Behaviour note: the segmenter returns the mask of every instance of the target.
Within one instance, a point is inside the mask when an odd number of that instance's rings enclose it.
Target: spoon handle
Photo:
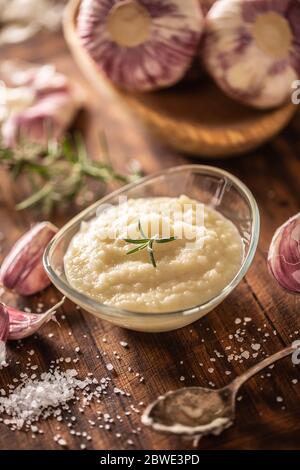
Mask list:
[[[297,349],[297,345],[290,345],[279,351],[271,356],[268,357],[263,360],[235,379],[232,383],[233,387],[237,390],[241,387],[241,385],[251,378],[251,377],[259,372],[268,366],[289,355],[293,353]]]

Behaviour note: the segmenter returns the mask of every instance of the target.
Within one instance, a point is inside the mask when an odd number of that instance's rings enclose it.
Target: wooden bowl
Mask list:
[[[296,107],[292,103],[288,103],[281,107],[270,111],[261,111],[246,107],[230,99],[208,78],[200,79],[198,83],[182,83],[173,87],[154,92],[138,93],[130,93],[119,89],[113,85],[102,75],[97,66],[82,46],[76,32],[76,22],[79,6],[81,0],[71,0],[66,8],[64,16],[64,32],[66,40],[77,64],[88,79],[100,93],[111,92],[126,104],[154,134],[174,149],[196,156],[215,157],[227,157],[253,149],[271,138],[285,126],[296,111]]]

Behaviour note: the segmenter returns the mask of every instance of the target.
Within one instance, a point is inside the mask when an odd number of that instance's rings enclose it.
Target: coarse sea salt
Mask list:
[[[56,369],[53,371],[42,373],[39,380],[33,380],[26,375],[22,378],[22,382],[5,396],[0,396],[0,413],[7,417],[3,419],[3,423],[14,429],[30,428],[31,424],[41,419],[46,419],[51,416],[57,416],[61,413],[61,409],[66,409],[67,402],[76,398],[76,392],[84,390],[88,385],[92,384],[92,379],[88,377],[83,380],[77,378],[78,372],[73,369],[62,371]]]

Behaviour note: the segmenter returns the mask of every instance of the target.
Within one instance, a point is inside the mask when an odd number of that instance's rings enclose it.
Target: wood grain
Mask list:
[[[5,387],[24,369],[31,349],[35,351],[32,361],[39,365],[38,373],[47,369],[51,361],[61,357],[76,357],[74,349],[78,344],[81,348],[80,361],[75,365],[82,377],[91,372],[98,378],[109,375],[113,385],[129,392],[132,397],[121,397],[111,392],[98,403],[94,403],[82,415],[75,404],[71,411],[77,417],[76,430],[89,432],[93,439],[86,444],[89,449],[191,449],[192,444],[174,437],[158,435],[144,428],[133,434],[140,426],[140,415],[130,409],[131,403],[140,410],[160,393],[186,385],[222,386],[265,356],[300,338],[300,331],[299,302],[281,291],[269,276],[266,265],[266,255],[271,237],[276,227],[300,209],[300,159],[299,114],[288,128],[277,137],[253,153],[228,160],[208,161],[234,173],[244,181],[254,193],[261,211],[262,225],[260,244],[254,263],[247,276],[230,297],[206,317],[192,326],[178,331],[161,334],[141,334],[120,329],[95,318],[67,302],[58,314],[62,326],[49,323],[39,332],[38,337],[26,339],[20,349],[18,344],[11,342],[9,346],[10,367],[0,371],[0,388]],[[99,129],[103,127],[107,135],[113,162],[117,170],[124,171],[130,159],[138,159],[145,173],[187,162],[188,158],[160,145],[142,129],[139,123],[120,106],[117,99],[106,94],[100,99],[84,80],[73,62],[61,36],[44,33],[24,44],[0,50],[1,58],[16,58],[42,63],[46,61],[54,62],[58,68],[83,85],[87,93],[87,111],[80,117],[91,154],[101,159],[96,142]],[[300,381],[294,385],[291,380],[299,378],[299,367],[293,366],[290,358],[286,358],[275,366],[249,381],[241,391],[242,398],[237,407],[236,425],[217,437],[208,437],[200,441],[199,449],[299,449],[300,423]],[[5,235],[1,244],[3,256],[16,239],[39,217],[31,211],[19,213],[14,210],[14,201],[22,197],[23,185],[14,186],[6,172],[0,171],[0,230]],[[0,449],[59,449],[53,438],[58,432],[65,438],[70,449],[79,449],[84,438],[69,435],[66,425],[50,419],[40,425],[45,433],[32,438],[31,433],[13,432],[0,422]],[[20,304],[35,308],[40,300],[47,306],[61,296],[53,287],[44,293],[29,299],[17,299]],[[115,418],[110,431],[97,428],[91,429],[88,420],[95,420],[98,411],[109,413]],[[242,347],[252,353],[249,360],[228,362],[228,355]],[[253,319],[246,325],[242,343],[234,335],[239,327],[235,319],[246,317]],[[53,221],[61,226],[72,215],[71,211]],[[252,357],[254,342],[262,346],[256,358]],[[110,361],[116,370],[108,372],[105,367]],[[119,345],[120,340],[128,341],[128,349]],[[121,423],[116,418],[118,413],[123,418]],[[277,402],[277,396],[283,397],[283,402]],[[139,373],[146,379],[141,384]],[[61,314],[66,314],[66,320],[61,320]],[[113,352],[117,352],[121,359],[117,359]]]
[[[289,102],[278,109],[263,111],[249,108],[234,101],[228,97],[207,77],[203,76],[200,81],[194,82],[188,80],[170,88],[156,92],[142,93],[131,93],[118,89],[106,80],[82,46],[76,32],[76,21],[80,0],[70,0],[64,15],[64,33],[75,60],[84,74],[100,94],[109,93],[119,98],[129,110],[140,119],[152,134],[176,150],[192,155],[200,155],[212,158],[221,157],[228,157],[254,149],[274,136],[287,124],[295,112],[296,106]]]

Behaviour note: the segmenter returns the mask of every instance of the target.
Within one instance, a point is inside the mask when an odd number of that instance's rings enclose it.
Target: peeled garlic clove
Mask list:
[[[5,308],[1,303],[0,305],[0,366],[6,359],[6,342],[8,338],[9,332],[9,317],[7,312]]]
[[[12,248],[10,252],[4,260],[0,269],[0,280],[4,286],[17,292],[22,295],[32,295],[48,287],[51,283],[44,269],[42,261],[43,254],[46,247],[58,230],[54,225],[49,222],[41,222],[34,226],[20,238]]]
[[[181,79],[189,68],[196,53],[203,27],[203,16],[200,5],[199,0],[130,0],[117,1],[113,0],[82,0],[78,17],[77,31],[83,45],[105,75],[115,84],[125,89],[138,91],[151,90],[172,85]]]
[[[209,73],[223,90],[234,99],[251,106],[259,108],[268,108],[277,106],[288,100],[292,92],[292,83],[300,77],[300,2],[296,0],[219,0],[213,6],[206,17],[206,28],[202,51],[204,63]]]
[[[280,285],[282,287],[292,293],[300,294],[300,212],[290,219],[276,231],[272,240],[269,250],[268,259],[268,263],[270,271]]]
[[[17,340],[25,338],[35,333],[41,326],[47,322],[53,317],[57,310],[65,301],[65,296],[59,302],[44,313],[40,314],[34,313],[27,313],[19,310],[12,307],[6,306],[4,307],[8,313],[9,319],[9,332],[7,338],[9,340]]]

